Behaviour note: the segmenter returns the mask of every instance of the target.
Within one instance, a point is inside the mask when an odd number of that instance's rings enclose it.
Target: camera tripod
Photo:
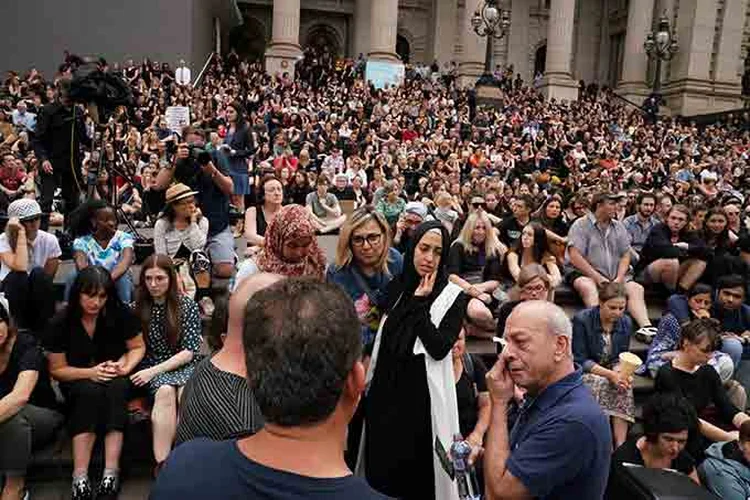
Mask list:
[[[90,162],[87,174],[86,183],[86,200],[94,198],[97,187],[99,173],[105,170],[108,176],[107,183],[109,191],[107,199],[103,199],[115,212],[119,220],[125,223],[134,237],[137,243],[148,243],[148,239],[141,235],[132,220],[132,216],[124,212],[121,205],[118,202],[116,177],[120,176],[135,190],[136,182],[130,174],[117,166],[113,164],[108,164],[105,160],[106,155],[104,149],[104,132],[109,125],[107,123],[103,125],[96,123],[96,133],[100,134],[101,138],[98,142],[99,150],[99,154],[98,163]],[[92,141],[92,155],[96,148],[96,141]]]

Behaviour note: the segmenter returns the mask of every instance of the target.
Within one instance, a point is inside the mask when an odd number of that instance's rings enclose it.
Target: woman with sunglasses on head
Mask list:
[[[371,346],[387,302],[387,287],[392,279],[401,274],[404,259],[399,252],[390,246],[391,242],[390,230],[384,216],[369,205],[355,211],[341,229],[337,247],[335,265],[329,267],[326,274],[327,281],[335,283],[342,287],[353,300],[361,322],[363,345],[367,348]]]
[[[480,207],[469,214],[458,237],[451,245],[448,258],[447,269],[451,281],[461,287],[470,298],[467,313],[471,321],[469,331],[471,335],[492,336],[496,326],[491,309],[497,305],[492,295],[500,285],[502,265],[506,250],[505,246],[500,242],[487,214]]]
[[[152,254],[142,264],[138,290],[136,295],[135,312],[141,323],[142,330],[145,334],[146,353],[138,371],[129,377],[136,387],[147,387],[153,402],[151,415],[153,436],[153,448],[157,473],[170,451],[176,434],[178,407],[183,388],[198,362],[202,328],[197,303],[178,292],[177,276],[171,260],[167,255]]]
[[[130,309],[120,301],[110,273],[103,267],[93,265],[80,270],[73,282],[68,304],[50,323],[44,340],[51,374],[59,383],[69,409],[67,425],[73,444],[73,471],[72,500],[90,500],[94,493],[88,473],[92,452],[98,433],[104,431],[104,472],[97,491],[98,495],[116,495],[119,489],[119,469],[124,430],[127,420],[127,397],[130,385],[128,377],[145,355],[145,347],[141,333],[142,326]]]
[[[504,302],[499,308],[497,314],[497,320],[496,337],[501,338],[504,336],[505,324],[515,306],[524,301],[533,300],[549,300],[551,287],[550,278],[545,268],[539,264],[533,263],[522,266],[516,285],[510,292],[509,296],[511,300]]]
[[[28,199],[20,199],[11,203],[8,208],[8,221],[5,231],[0,237],[0,281],[2,281],[2,291],[9,300],[10,311],[20,329],[29,329],[38,334],[44,330],[47,322],[54,314],[54,287],[53,280],[59,266],[61,250],[58,240],[54,235],[40,229],[42,210],[36,201]]]
[[[713,442],[737,440],[737,432],[728,432],[723,429],[730,428],[738,429],[746,421],[750,419],[747,414],[732,404],[717,372],[708,362],[720,344],[721,332],[720,324],[716,319],[700,318],[691,321],[682,327],[678,351],[674,358],[659,368],[656,377],[655,389],[658,393],[677,392],[686,398],[693,406],[700,420],[699,428],[700,434],[689,441],[687,449],[696,460],[701,461],[705,448]]]

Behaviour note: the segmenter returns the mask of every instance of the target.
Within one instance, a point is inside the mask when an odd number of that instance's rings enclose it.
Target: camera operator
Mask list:
[[[91,147],[91,140],[87,134],[83,112],[70,100],[70,81],[63,80],[58,83],[58,96],[56,101],[43,107],[39,114],[33,144],[35,155],[40,163],[41,190],[40,205],[44,214],[51,212],[55,189],[60,188],[65,205],[65,213],[72,213],[79,204],[80,190],[87,184],[81,173],[82,153],[81,155],[81,144]]]
[[[166,190],[173,181],[185,184],[198,193],[197,200],[202,213],[210,221],[206,248],[211,260],[213,275],[219,278],[229,278],[233,275],[235,254],[234,249],[234,238],[229,223],[229,200],[233,190],[233,182],[228,173],[228,167],[222,163],[223,157],[216,152],[208,152],[203,149],[205,145],[205,135],[203,131],[192,127],[186,127],[182,133],[186,142],[178,146],[174,162],[168,167],[161,169],[157,175],[155,190]]]

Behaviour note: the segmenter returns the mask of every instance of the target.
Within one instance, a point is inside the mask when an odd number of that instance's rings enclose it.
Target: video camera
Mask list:
[[[76,70],[70,83],[69,96],[74,102],[83,104],[87,106],[92,117],[97,124],[101,125],[106,123],[117,107],[122,106],[130,109],[135,102],[132,90],[122,77],[118,74],[102,71],[96,61],[88,61]]]
[[[212,160],[210,152],[205,149],[204,147],[195,145],[189,145],[189,158],[194,161],[200,166],[204,166],[208,164]]]

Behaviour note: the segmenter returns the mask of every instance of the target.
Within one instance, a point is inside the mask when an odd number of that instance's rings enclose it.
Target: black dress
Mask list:
[[[268,222],[266,220],[264,211],[262,205],[256,208],[256,231],[259,236],[264,237],[266,230],[268,226]]]
[[[127,341],[141,334],[141,323],[130,310],[123,307],[113,307],[102,312],[97,319],[93,336],[89,336],[79,319],[68,318],[66,311],[61,312],[50,322],[45,340],[45,349],[51,353],[64,353],[69,366],[77,368],[90,368],[105,361],[116,361],[127,352]],[[130,382],[128,376],[119,376],[106,383],[99,383],[86,379],[82,379],[59,383],[68,404],[68,431],[71,436],[94,432],[103,429],[107,432],[123,430],[127,421],[127,399]]]
[[[468,300],[466,294],[459,295],[440,323],[439,328],[435,328],[430,319],[430,309],[437,292],[428,297],[407,296],[405,292],[401,299],[390,312],[382,331],[377,363],[365,405],[365,466],[368,483],[380,492],[396,498],[428,500],[434,497],[433,442],[431,419],[431,408],[424,356],[412,354],[417,337],[421,339],[428,353],[437,361],[449,355],[460,331]]]

